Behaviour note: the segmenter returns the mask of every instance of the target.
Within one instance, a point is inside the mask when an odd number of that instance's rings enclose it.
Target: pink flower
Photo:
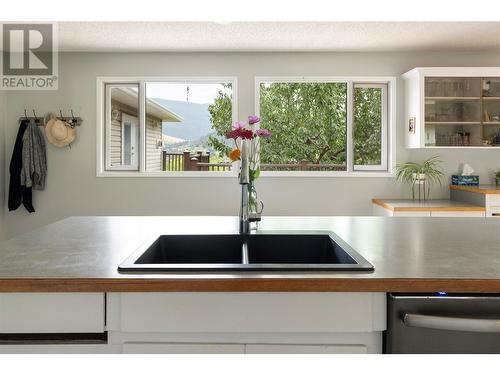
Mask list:
[[[234,130],[241,129],[245,128],[246,124],[246,123],[242,121],[237,121],[239,122],[235,122],[232,126],[233,131]]]
[[[267,138],[271,137],[272,133],[269,131],[265,129],[257,129],[255,132],[257,137]]]
[[[260,122],[260,118],[258,116],[252,115],[250,116],[248,116],[248,121],[250,125],[255,124]]]

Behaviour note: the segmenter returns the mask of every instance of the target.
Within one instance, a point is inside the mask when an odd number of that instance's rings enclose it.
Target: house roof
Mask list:
[[[157,102],[151,99],[146,99],[146,113],[151,116],[155,117],[163,121],[170,122],[182,122],[183,118],[179,115]],[[133,108],[137,110],[138,104],[138,91],[128,87],[117,87],[113,89],[113,100],[117,101]]]

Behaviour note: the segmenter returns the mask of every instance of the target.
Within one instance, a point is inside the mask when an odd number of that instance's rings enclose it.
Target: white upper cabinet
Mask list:
[[[405,120],[404,129],[407,148],[454,147],[471,147],[492,148],[500,145],[500,67],[447,67],[435,68],[427,67],[413,69],[402,75],[405,82]]]

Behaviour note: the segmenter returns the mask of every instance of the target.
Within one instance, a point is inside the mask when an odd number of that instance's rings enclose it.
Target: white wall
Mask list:
[[[77,115],[83,117],[84,123],[78,130],[78,138],[71,149],[58,149],[48,145],[48,179],[46,191],[34,193],[34,205],[37,212],[29,215],[22,209],[6,215],[8,237],[71,215],[234,215],[238,213],[239,187],[234,178],[96,178],[95,162],[96,158],[96,76],[168,76],[225,75],[238,77],[238,118],[243,119],[254,112],[254,75],[319,75],[391,75],[398,76],[416,66],[500,66],[500,55],[496,53],[368,53],[271,53],[109,54],[73,53],[60,55],[60,75],[59,90],[55,92],[8,92],[7,101],[6,152],[10,156],[17,129],[17,121],[24,108],[34,108],[40,113],[73,107]],[[258,181],[258,191],[266,206],[265,215],[370,215],[372,197],[407,197],[407,190],[389,178],[286,178],[268,177]],[[440,150],[446,172],[450,174],[456,170],[459,162],[467,161],[478,171],[482,182],[489,182],[492,171],[500,168],[500,149],[492,150]],[[435,154],[436,150],[405,150],[403,143],[403,119],[402,80],[398,78],[397,139],[397,161],[416,160]],[[446,182],[442,189],[435,188],[433,197],[448,197]]]
[[[5,145],[5,120],[4,120],[6,112],[6,95],[4,91],[0,91],[0,241],[4,239],[6,233],[5,229],[6,225],[5,221],[6,199],[6,185],[4,181],[8,174],[6,169],[7,165],[5,161],[6,156]]]

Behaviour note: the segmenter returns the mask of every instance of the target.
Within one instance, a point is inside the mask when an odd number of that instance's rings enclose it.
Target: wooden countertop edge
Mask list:
[[[382,199],[373,198],[372,203],[376,204],[391,211],[402,212],[434,212],[438,211],[443,212],[448,212],[473,211],[484,212],[486,211],[485,207],[475,206],[466,206],[444,207],[395,207],[387,203]]]
[[[59,279],[34,278],[36,279],[0,279],[0,292],[146,292],[435,292],[442,291],[449,292],[500,293],[500,279],[436,279],[414,278],[341,278],[329,279],[323,278],[269,279],[134,279],[89,279],[85,278]]]
[[[450,189],[453,190],[457,190],[470,192],[482,194],[500,194],[500,187],[497,189],[482,189],[472,186],[454,185],[450,185]]]

